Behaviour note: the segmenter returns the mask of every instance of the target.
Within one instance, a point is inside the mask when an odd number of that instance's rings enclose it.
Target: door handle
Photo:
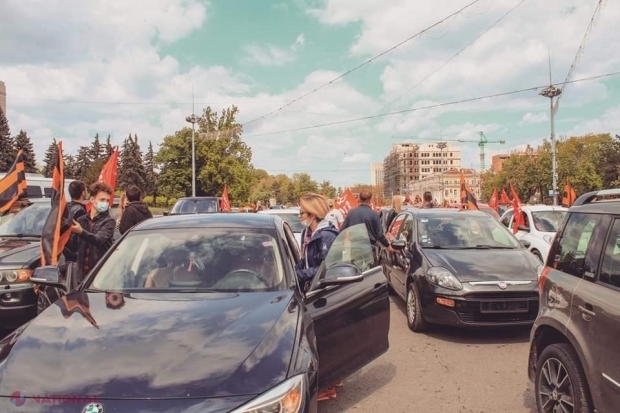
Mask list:
[[[578,307],[581,312],[585,320],[586,317],[593,317],[597,314],[590,308],[592,308],[591,305],[587,304],[585,306],[579,305]]]

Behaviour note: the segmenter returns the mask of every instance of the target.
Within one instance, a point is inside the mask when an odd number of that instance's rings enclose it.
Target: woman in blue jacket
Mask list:
[[[307,193],[301,197],[299,201],[300,211],[299,217],[301,222],[305,227],[301,235],[301,255],[302,257],[296,266],[296,274],[303,289],[306,290],[311,283],[319,268],[327,256],[328,252],[339,233],[337,229],[325,218],[330,210],[328,203],[326,198],[316,193]],[[318,394],[318,401],[336,399],[336,392],[335,387],[339,387],[343,383],[339,383]]]

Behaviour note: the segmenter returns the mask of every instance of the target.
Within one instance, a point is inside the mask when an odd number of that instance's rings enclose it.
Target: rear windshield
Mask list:
[[[218,198],[207,198],[205,199],[186,199],[178,200],[172,209],[171,214],[183,214],[206,213],[214,213],[219,211]]]

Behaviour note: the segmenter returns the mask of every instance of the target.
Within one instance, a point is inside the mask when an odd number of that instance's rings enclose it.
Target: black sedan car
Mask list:
[[[292,230],[279,217],[265,214],[211,214],[168,217],[142,222],[126,233],[91,272],[77,290],[69,292],[30,322],[0,341],[0,412],[161,412],[190,413],[226,412],[269,413],[317,412],[317,390],[334,385],[388,350],[389,302],[387,286],[380,267],[373,267],[373,256],[365,225],[357,225],[338,237],[328,252],[327,258],[307,291],[301,290],[293,267],[300,254]],[[58,288],[71,281],[60,279],[56,267],[37,268],[32,281]],[[52,395],[62,402],[41,402]]]
[[[391,224],[388,235],[393,241],[394,253],[382,252],[382,263],[390,288],[405,300],[409,328],[414,331],[422,331],[427,323],[461,326],[487,326],[533,324],[538,311],[538,288],[537,279],[542,267],[535,257],[498,221],[484,212],[448,209],[413,209],[402,212]]]

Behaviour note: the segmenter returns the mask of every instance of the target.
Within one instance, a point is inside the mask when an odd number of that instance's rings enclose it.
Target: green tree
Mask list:
[[[53,138],[52,143],[48,147],[44,155],[43,166],[41,172],[43,176],[50,178],[52,177],[55,166],[57,154],[57,142],[55,138]]]
[[[305,173],[298,173],[293,175],[292,183],[293,187],[293,199],[297,202],[301,196],[309,192],[317,193],[319,190],[317,182],[313,180],[309,174]]]
[[[75,162],[75,170],[74,168],[75,179],[81,180],[88,184],[92,182],[87,182],[86,178],[89,173],[90,168],[94,161],[91,157],[91,151],[89,146],[80,146],[78,150]]]
[[[156,185],[157,177],[155,170],[155,155],[152,143],[150,140],[147,151],[144,157],[145,182],[144,195],[148,196],[157,197]]]
[[[65,165],[65,177],[68,179],[76,179],[75,171],[77,166],[76,161],[76,157],[72,155],[68,155],[66,156]]]
[[[337,194],[337,191],[335,187],[331,185],[330,181],[323,180],[319,186],[319,193],[323,194],[327,197],[331,199],[336,198]]]
[[[98,160],[104,157],[105,153],[105,149],[103,145],[101,143],[98,132],[94,138],[90,148],[90,158],[93,162]]]
[[[32,142],[27,134],[25,130],[20,130],[19,134],[14,138],[15,146],[16,151],[23,150],[24,167],[26,173],[37,173],[37,170],[35,154]]]
[[[2,109],[0,109],[0,173],[4,173],[8,171],[14,162],[16,157],[15,143],[11,135],[8,121]]]
[[[108,158],[113,154],[114,148],[114,147],[111,142],[111,137],[112,136],[108,135],[104,148],[104,154],[106,159],[110,159]]]
[[[120,189],[124,190],[133,185],[137,186],[144,193],[146,183],[145,174],[145,170],[143,162],[143,156],[138,142],[138,138],[135,133],[133,139],[130,133],[128,138],[124,141],[120,155],[118,180],[117,187]]]

